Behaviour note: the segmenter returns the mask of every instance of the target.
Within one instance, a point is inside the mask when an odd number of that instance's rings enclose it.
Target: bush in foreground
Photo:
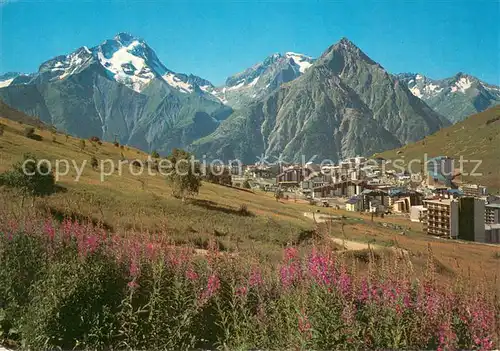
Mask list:
[[[42,163],[39,167],[37,167],[38,161],[34,155],[28,153],[23,156],[23,161],[18,162],[12,166],[12,170],[0,173],[0,186],[4,186],[18,190],[22,206],[26,197],[32,197],[33,201],[35,197],[42,197],[51,194],[56,191],[54,174],[50,173],[47,165]]]
[[[325,250],[314,249],[302,259],[295,248],[289,247],[284,252],[283,262],[277,267],[266,267],[211,250],[204,256],[194,255],[190,248],[177,248],[168,244],[163,237],[146,234],[126,235],[112,234],[94,226],[67,221],[58,224],[49,219],[31,217],[21,222],[7,220],[0,223],[0,299],[2,336],[30,349],[62,348],[201,349],[284,349],[295,348],[318,349],[492,349],[498,346],[498,318],[494,299],[487,289],[476,289],[463,285],[439,287],[431,263],[425,278],[421,282],[408,280],[410,266],[397,259],[389,267],[376,271],[371,260],[368,275],[359,275],[341,259]]]

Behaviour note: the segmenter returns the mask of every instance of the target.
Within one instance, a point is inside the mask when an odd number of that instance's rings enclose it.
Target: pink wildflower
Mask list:
[[[306,314],[302,310],[301,313],[298,318],[298,326],[299,332],[303,335],[309,340],[312,336],[312,330],[311,325]]]
[[[217,292],[220,287],[220,281],[218,276],[214,274],[213,274],[209,277],[206,288],[203,292],[201,296],[201,299],[205,301],[209,299]]]
[[[198,279],[198,275],[194,270],[190,269],[188,269],[185,274],[187,279],[191,281],[194,281]]]
[[[135,279],[127,283],[127,286],[131,289],[135,289],[139,286],[138,285],[135,280]]]
[[[293,262],[288,265],[285,265],[281,267],[280,272],[280,279],[283,287],[286,288],[290,287],[290,286],[296,282],[300,281],[300,280],[302,276],[300,264],[297,262]]]
[[[238,296],[245,297],[247,293],[247,287],[243,286],[242,286],[238,288],[237,287],[235,294]]]
[[[140,269],[137,263],[137,261],[136,259],[132,259],[130,263],[129,272],[130,276],[135,278],[136,277],[139,275],[140,271]]]
[[[298,250],[294,247],[286,247],[284,251],[285,261],[289,261],[293,259],[298,257]]]
[[[254,267],[251,272],[250,274],[249,281],[249,285],[252,287],[258,286],[262,285],[263,281],[262,276],[260,272],[257,268]]]
[[[47,235],[49,239],[49,240],[53,241],[55,236],[55,229],[53,225],[52,226],[52,221],[48,220],[45,223],[45,225],[44,230]]]

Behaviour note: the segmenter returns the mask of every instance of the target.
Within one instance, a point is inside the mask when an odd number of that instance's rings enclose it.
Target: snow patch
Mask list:
[[[292,52],[288,52],[285,54],[287,58],[292,58],[295,63],[299,66],[299,70],[302,74],[303,73],[313,64],[310,62],[311,58],[307,56],[300,54]]]
[[[465,91],[471,87],[472,83],[472,81],[467,77],[461,77],[455,84],[451,89],[451,92],[458,92],[465,93]]]
[[[253,81],[248,84],[249,87],[250,85],[250,87],[255,85],[258,81],[260,77],[259,75],[258,77],[256,77]]]
[[[423,78],[424,77],[419,74],[417,74],[415,78],[417,80],[422,80]]]
[[[410,88],[410,90],[413,95],[419,97],[417,98],[422,98],[423,95],[422,94],[420,91],[420,90],[417,86],[413,86],[415,87]]]
[[[242,81],[240,82],[236,85],[232,86],[226,89],[229,91],[236,90],[237,90],[244,86],[245,85],[245,81]]]
[[[161,77],[169,84],[169,85],[175,88],[184,93],[189,93],[193,92],[193,88],[190,84],[183,81],[172,73],[170,72]]]
[[[109,59],[105,58],[101,51],[98,52],[98,58],[100,62],[106,69],[114,74],[115,80],[130,87],[135,91],[140,92],[155,76],[151,69],[146,64],[145,60],[132,54],[130,51],[134,50],[135,47],[141,45],[139,41],[135,40],[127,46],[124,46],[117,50]]]
[[[492,91],[496,91],[496,92],[500,91],[500,87],[491,86],[489,85],[483,84],[483,85],[487,90]]]
[[[432,83],[430,83],[424,87],[424,93],[432,96],[437,94],[441,92],[444,89],[439,87],[439,86]]]
[[[0,88],[9,86],[12,82],[15,79],[13,78],[9,79],[3,81],[0,81]]]
[[[210,87],[209,85],[204,85],[206,86],[199,86],[202,91],[207,92],[208,92]]]

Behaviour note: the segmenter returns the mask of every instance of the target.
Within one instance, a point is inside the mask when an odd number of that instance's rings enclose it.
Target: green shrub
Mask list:
[[[245,204],[240,204],[238,211],[241,215],[248,216],[252,214],[248,209],[248,206]]]
[[[42,140],[42,137],[36,134],[35,133],[35,128],[31,127],[26,127],[24,130],[24,136],[31,139],[36,140]]]
[[[98,168],[98,161],[96,157],[94,156],[92,156],[90,162],[91,166],[94,170]]]
[[[184,201],[186,196],[197,195],[201,184],[201,180],[198,174],[200,174],[199,165],[191,163],[191,154],[181,149],[173,149],[172,153],[168,158],[174,168],[167,176],[167,180],[172,186],[172,190],[173,196],[180,198]]]
[[[25,197],[32,196],[30,197],[45,196],[51,194],[56,191],[55,184],[55,180],[53,174],[49,172],[47,165],[43,163],[39,165],[37,158],[31,154],[25,154],[23,161],[14,164],[12,170],[0,174],[0,184],[18,190],[22,198],[22,204],[24,201]]]

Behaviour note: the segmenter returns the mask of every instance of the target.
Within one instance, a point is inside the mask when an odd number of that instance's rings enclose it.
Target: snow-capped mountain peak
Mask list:
[[[407,73],[397,75],[398,79],[405,83],[412,94],[425,101],[428,105],[454,122],[460,121],[468,115],[481,111],[492,105],[500,103],[500,87],[486,83],[473,76],[460,72],[449,78],[438,80],[431,79],[421,74]]]
[[[203,92],[213,88],[211,82],[196,76],[173,72],[165,67],[151,48],[144,40],[127,33],[119,33],[113,39],[109,39],[94,47],[90,48],[84,46],[69,54],[58,56],[43,63],[40,67],[38,73],[22,77],[3,77],[0,81],[0,88],[13,84],[24,84],[32,81],[43,82],[53,82],[63,80],[82,71],[91,65],[98,67],[108,78],[126,86],[139,93],[154,80],[159,80],[173,89],[183,93]]]
[[[303,73],[311,66],[314,60],[310,57],[302,54],[292,52],[288,52],[284,54],[287,58],[291,58],[294,62],[296,64],[299,66],[299,70],[302,74]]]
[[[235,107],[242,105],[249,101],[262,97],[277,88],[282,84],[293,80],[303,74],[313,63],[314,59],[306,55],[293,52],[287,52],[283,54],[279,53],[275,53],[267,57],[262,61],[250,67],[239,73],[227,78],[225,86],[215,89],[212,93],[223,102]]]
[[[405,79],[402,79],[407,83],[408,87],[412,94],[420,98],[429,98],[435,96],[440,93],[444,89],[441,85],[430,79],[418,73],[416,74],[407,74]]]
[[[451,87],[451,91],[452,93],[457,92],[465,93],[465,91],[472,87],[473,81],[470,77],[460,74],[460,76],[456,81]]]
[[[95,48],[94,50],[98,60],[103,67],[109,72],[116,81],[128,86],[139,93],[153,79],[166,71],[163,65],[157,63],[158,68],[160,68],[162,72],[155,72],[149,59],[156,63],[156,57],[148,57],[149,47],[143,42],[126,36],[124,41],[120,36],[117,36],[114,43],[105,42],[104,44]],[[108,46],[112,47],[115,50],[109,50]],[[116,48],[115,43],[119,45]]]

